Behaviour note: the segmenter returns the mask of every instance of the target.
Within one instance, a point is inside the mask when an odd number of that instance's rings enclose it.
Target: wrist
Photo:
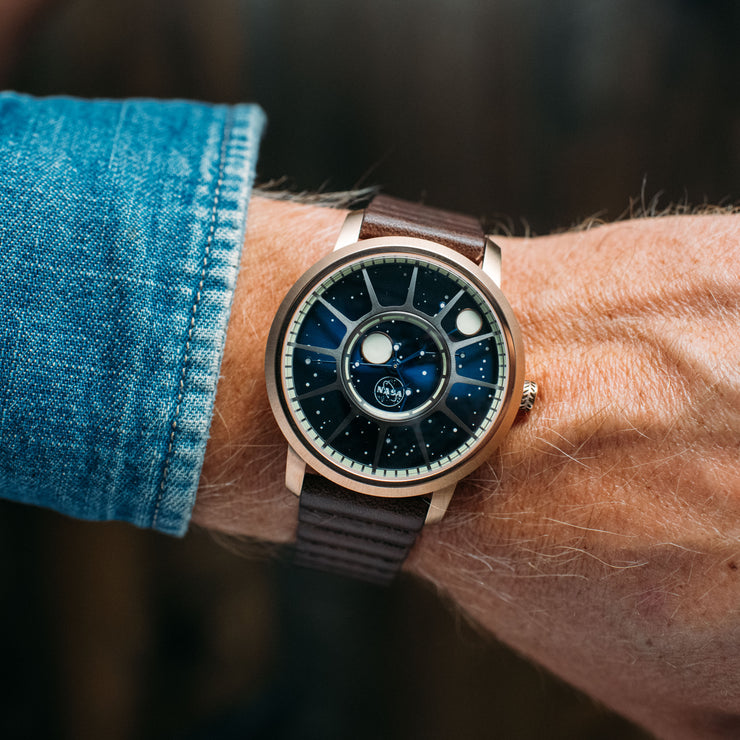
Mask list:
[[[704,666],[717,666],[734,647],[730,636],[737,627],[734,574],[740,504],[737,458],[739,380],[738,375],[738,220],[735,216],[645,219],[534,240],[502,240],[504,288],[519,318],[527,352],[527,375],[536,378],[542,391],[526,423],[516,425],[488,465],[458,490],[445,521],[423,533],[409,566],[445,590],[467,612],[509,644],[632,718],[656,728],[645,702],[645,677],[649,675],[654,704],[683,719],[702,702],[715,701],[728,674],[696,673],[685,665],[690,656],[701,655]]]
[[[208,528],[234,534],[243,534],[275,541],[287,541],[294,536],[298,499],[286,489],[284,483],[286,446],[270,411],[264,379],[264,357],[266,340],[273,317],[283,296],[299,276],[320,258],[331,251],[347,211],[255,196],[251,200],[240,271],[234,296],[208,444],[192,522]]]

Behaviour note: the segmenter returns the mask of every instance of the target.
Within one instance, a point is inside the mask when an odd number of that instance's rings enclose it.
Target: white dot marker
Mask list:
[[[456,319],[456,327],[464,336],[472,336],[478,333],[482,327],[482,318],[475,310],[469,308],[461,310]]]
[[[361,352],[366,361],[373,364],[382,364],[388,362],[392,355],[393,351],[393,344],[390,338],[385,333],[379,332],[373,332],[364,339],[361,346]]]

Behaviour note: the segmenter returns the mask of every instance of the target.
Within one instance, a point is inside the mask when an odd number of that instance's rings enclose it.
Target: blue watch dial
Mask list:
[[[471,451],[495,421],[507,386],[508,362],[505,337],[490,295],[470,278],[436,256],[391,251],[381,254],[357,255],[320,279],[299,301],[287,324],[280,367],[287,409],[304,436],[337,467],[366,476],[391,481],[409,480],[454,466]]]
[[[350,389],[356,394],[358,401],[370,414],[388,412],[391,419],[397,419],[402,412],[408,414],[426,406],[439,390],[446,375],[448,361],[445,348],[438,338],[436,329],[431,325],[426,325],[415,315],[384,312],[371,320],[350,339],[345,355],[348,359],[346,375]]]

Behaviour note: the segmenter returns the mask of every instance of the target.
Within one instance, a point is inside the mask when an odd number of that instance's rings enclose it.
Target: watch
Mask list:
[[[537,391],[536,383],[524,381],[524,357],[521,334],[510,306],[500,290],[501,251],[475,218],[379,195],[363,210],[348,215],[334,251],[307,271],[289,291],[278,310],[269,335],[265,363],[268,394],[273,413],[287,442],[286,486],[300,497],[296,557],[299,563],[377,583],[388,584],[398,572],[423,525],[441,520],[459,480],[482,464],[510,428],[519,410],[531,410]]]

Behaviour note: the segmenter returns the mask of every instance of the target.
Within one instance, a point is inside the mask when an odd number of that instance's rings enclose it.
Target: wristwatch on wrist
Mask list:
[[[481,465],[509,429],[519,409],[531,410],[537,385],[524,379],[524,357],[520,331],[510,306],[499,289],[501,253],[474,218],[378,195],[365,210],[348,215],[333,253],[318,262],[290,289],[273,322],[267,345],[266,378],[271,407],[288,444],[285,485],[300,497],[296,550],[298,563],[383,584],[389,583],[401,567],[422,526],[442,519],[458,481]]]

